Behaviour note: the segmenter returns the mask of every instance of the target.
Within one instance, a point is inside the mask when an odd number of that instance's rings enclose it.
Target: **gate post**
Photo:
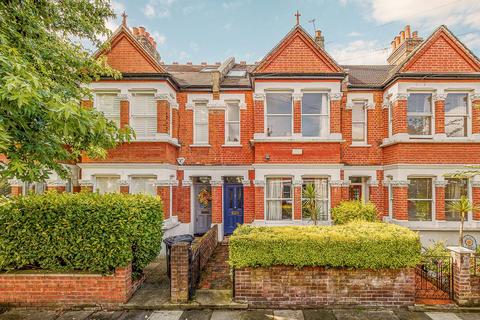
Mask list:
[[[170,281],[171,301],[173,303],[184,303],[188,302],[189,296],[189,263],[190,265],[189,256],[190,245],[185,242],[180,242],[173,245],[171,249],[171,259],[170,257],[171,269]]]
[[[454,246],[456,247],[447,247],[451,251],[452,263],[452,268],[453,276],[452,274],[453,284],[453,298],[456,303],[461,306],[470,304],[472,295],[471,279],[470,270],[470,258],[472,253],[475,252],[471,250],[463,247]]]

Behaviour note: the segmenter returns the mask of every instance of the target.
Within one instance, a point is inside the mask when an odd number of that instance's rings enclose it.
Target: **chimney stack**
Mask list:
[[[139,35],[139,31],[138,27],[133,27],[132,31],[134,36],[138,36]]]
[[[397,65],[404,61],[409,54],[421,43],[423,42],[423,39],[418,37],[418,31],[411,32],[410,25],[406,25],[403,30],[399,32],[399,35],[395,36],[394,40],[391,43],[391,47],[392,51],[390,55],[387,60],[390,65]]]
[[[316,30],[315,33],[315,39],[314,39],[318,46],[324,49],[324,38],[321,33],[321,30]]]
[[[143,26],[139,26],[141,27],[133,27],[132,29],[132,33],[136,40],[140,43],[142,47],[152,55],[156,60],[160,62],[160,55],[157,50],[156,47],[157,44],[154,39],[150,34],[151,33],[147,32]]]

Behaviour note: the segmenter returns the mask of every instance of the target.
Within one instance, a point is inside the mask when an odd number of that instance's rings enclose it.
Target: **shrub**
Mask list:
[[[162,204],[159,198],[143,195],[80,193],[76,194],[49,192],[43,195],[33,195],[22,197],[15,197],[0,204],[0,270],[10,270],[32,268],[51,270],[78,270],[107,273],[118,267],[125,266],[131,261],[134,273],[139,272],[158,255],[161,247],[162,235]]]
[[[378,221],[378,213],[377,209],[373,203],[364,203],[360,201],[344,201],[331,210],[332,219],[335,224],[344,224],[353,221],[358,220],[374,222],[374,221]]]
[[[420,259],[420,244],[419,235],[407,228],[391,224],[355,221],[344,225],[334,226],[309,226],[269,227],[239,226],[229,240],[229,262],[233,268],[252,267],[263,267],[275,265],[286,265],[300,267],[309,266],[368,268],[373,269],[411,267],[417,265]]]

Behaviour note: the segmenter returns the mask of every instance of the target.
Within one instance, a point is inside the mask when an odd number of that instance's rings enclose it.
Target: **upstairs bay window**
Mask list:
[[[147,176],[143,177],[131,177],[130,192],[132,194],[141,194],[156,195],[156,191],[155,182],[156,181],[155,177],[151,176],[152,177]]]
[[[447,221],[460,221],[460,213],[450,209],[450,205],[457,201],[459,201],[462,196],[468,196],[468,179],[454,179],[446,178],[447,184],[445,190],[445,217]],[[468,215],[465,215],[465,220],[468,220]]]
[[[328,126],[329,121],[328,116],[328,97],[326,93],[303,93],[302,100],[302,135],[308,137],[324,137],[328,136],[329,127]]]
[[[276,221],[287,220],[292,220],[292,206],[293,202],[292,193],[292,178],[267,178],[266,183],[266,220]]]
[[[95,191],[101,194],[112,193],[119,193],[120,191],[119,177],[117,176],[106,176],[102,177],[96,177],[95,180]]]
[[[328,220],[328,178],[304,178],[302,182],[302,220],[312,220],[308,211],[304,208],[303,201],[303,193],[307,186],[307,185],[311,184],[314,186],[317,198],[316,199],[316,204],[318,209],[317,214],[317,221],[324,221]]]
[[[467,137],[468,102],[468,93],[448,93],[445,102],[445,132],[448,137]]]
[[[136,134],[137,138],[154,137],[157,131],[157,111],[156,102],[153,94],[135,93],[132,96],[130,106],[130,114],[131,118],[130,125],[134,130]]]
[[[290,93],[270,92],[272,93],[266,93],[266,132],[268,136],[275,137],[286,137],[292,135],[292,94]]]
[[[432,205],[433,201],[432,190],[432,178],[410,178],[408,188],[408,221],[432,221]]]
[[[352,144],[367,144],[367,114],[364,102],[354,102],[352,109]]]
[[[407,106],[407,116],[408,134],[414,136],[425,136],[432,135],[432,94],[426,93],[412,93],[408,95]]]
[[[196,102],[194,109],[194,144],[208,144],[209,142],[208,118],[209,116],[208,110],[206,102]]]
[[[240,108],[238,103],[228,102],[226,112],[226,144],[232,145],[240,144]]]
[[[102,112],[107,119],[114,122],[120,128],[120,99],[116,93],[96,93],[94,103],[95,107],[98,111]]]

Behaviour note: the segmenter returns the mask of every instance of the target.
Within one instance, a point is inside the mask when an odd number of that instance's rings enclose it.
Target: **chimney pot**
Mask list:
[[[174,65],[178,65],[178,62],[175,61],[171,63]]]
[[[400,33],[400,40],[402,44],[405,40],[405,32],[402,30]]]
[[[139,34],[139,30],[138,27],[133,27],[133,35],[137,36]]]
[[[187,62],[186,64],[188,65],[192,65],[192,62]]]
[[[145,28],[141,26],[142,27],[137,28],[139,29],[139,31],[138,35],[143,36],[145,33]]]
[[[201,62],[202,67],[203,66],[207,65],[207,62]]]
[[[410,25],[406,25],[404,30],[405,32],[405,38],[407,39],[411,38],[411,34]]]
[[[145,30],[145,34],[144,34],[147,39],[150,37],[150,33],[146,31]]]
[[[153,42],[153,46],[155,47],[155,50],[157,48],[157,44],[154,40]]]
[[[246,65],[246,61],[240,61],[241,66],[242,65]]]
[[[400,37],[398,36],[395,37],[395,42],[397,48],[400,44]]]
[[[215,65],[221,65],[221,62],[215,62]]]
[[[412,34],[412,36],[413,38],[417,38],[418,34],[418,31],[414,31]]]
[[[315,32],[315,36],[318,37],[322,36],[321,35],[321,30],[316,30]]]
[[[392,52],[395,51],[396,47],[396,44],[394,40],[392,41],[391,42],[391,46]]]

